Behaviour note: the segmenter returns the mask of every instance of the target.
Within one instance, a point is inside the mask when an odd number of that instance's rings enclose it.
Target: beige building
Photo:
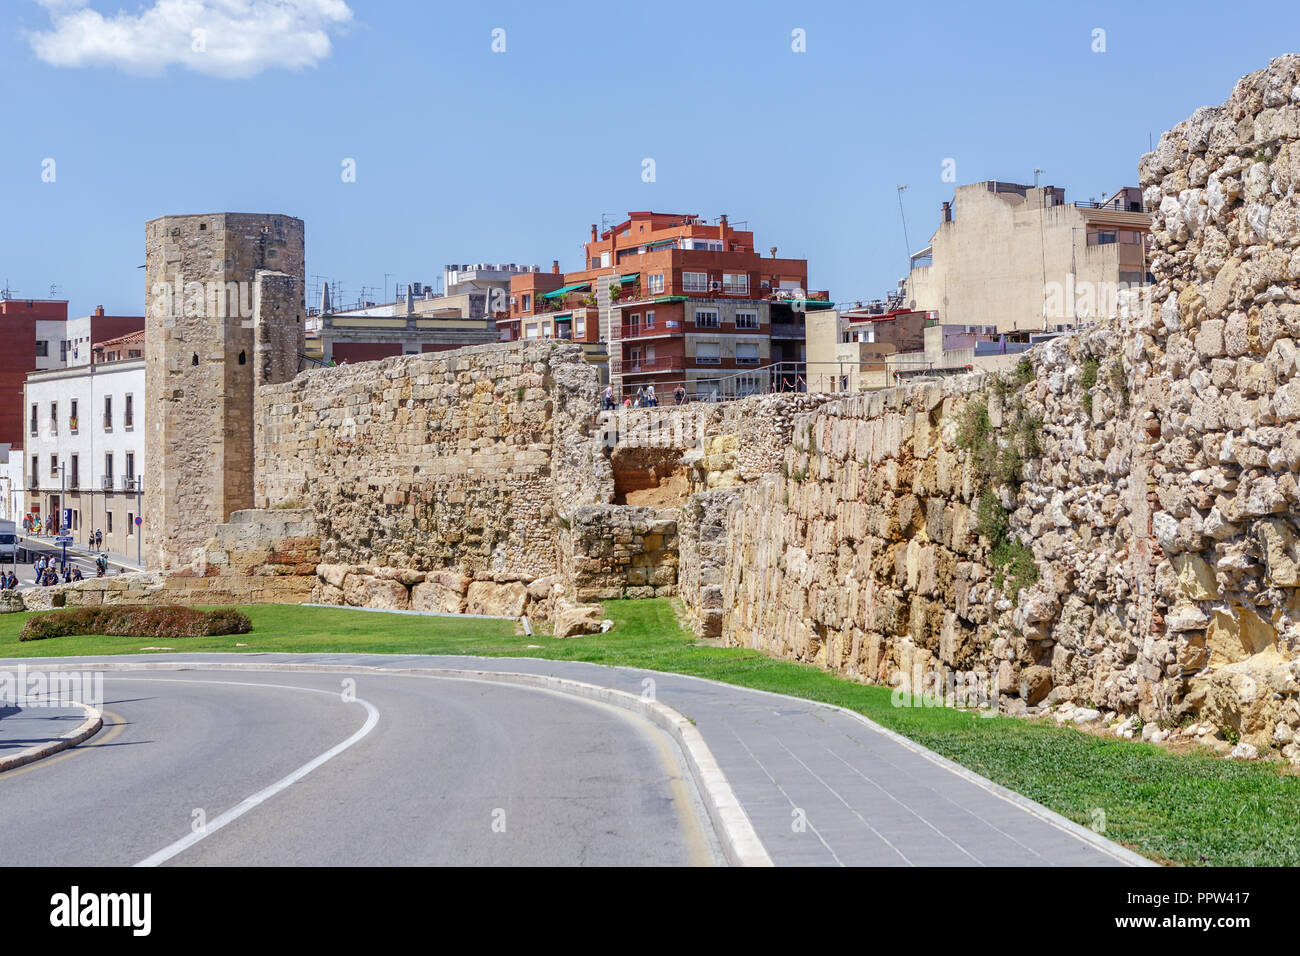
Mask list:
[[[928,247],[913,255],[904,298],[909,308],[938,312],[944,325],[995,326],[1000,331],[1051,330],[1114,315],[1125,291],[1137,289],[1147,283],[1150,216],[1142,210],[1140,190],[1127,186],[1099,202],[1066,203],[1064,189],[989,181],[958,187],[952,201],[943,204],[942,220]]]

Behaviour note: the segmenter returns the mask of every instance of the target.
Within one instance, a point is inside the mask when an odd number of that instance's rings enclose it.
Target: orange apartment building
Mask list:
[[[796,388],[804,375],[806,310],[832,308],[827,292],[807,293],[807,260],[777,258],[775,246],[765,258],[754,247],[753,232],[733,228],[725,215],[712,225],[694,214],[630,212],[627,219],[602,233],[593,224],[582,270],[560,274],[557,261],[550,272],[512,277],[509,312],[496,315],[501,340],[550,336],[582,342],[593,352],[603,344],[609,353],[609,378],[621,397],[653,383],[663,402],[680,383],[692,398],[709,398],[713,393],[742,394],[783,386]]]

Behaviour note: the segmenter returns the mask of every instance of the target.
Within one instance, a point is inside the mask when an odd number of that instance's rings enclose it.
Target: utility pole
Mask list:
[[[142,510],[142,485],[143,475],[132,476],[136,486],[137,500],[137,508],[136,517],[137,525],[135,531],[135,535],[137,539],[137,564],[140,569],[143,569],[141,554],[141,545],[143,521]]]

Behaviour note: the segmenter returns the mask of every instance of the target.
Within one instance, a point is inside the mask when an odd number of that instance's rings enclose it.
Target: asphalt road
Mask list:
[[[355,681],[354,699],[345,700],[343,677],[335,674],[187,670],[105,674],[104,728],[88,743],[0,776],[0,857],[9,865],[624,865],[716,864],[722,860],[701,801],[676,747],[662,731],[630,712],[548,691],[463,680],[361,674]]]

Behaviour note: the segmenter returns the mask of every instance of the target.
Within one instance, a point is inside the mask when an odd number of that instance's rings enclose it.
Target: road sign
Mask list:
[[[134,523],[139,527],[142,523],[142,516],[138,516],[134,519]]]
[[[60,535],[55,538],[55,544],[63,546],[74,545],[74,538],[71,536]]]

